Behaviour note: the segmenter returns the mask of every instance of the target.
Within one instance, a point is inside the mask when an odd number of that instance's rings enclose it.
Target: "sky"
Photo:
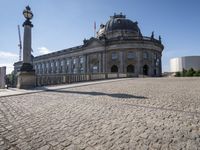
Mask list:
[[[161,35],[163,44],[165,47],[162,56],[162,60],[163,72],[169,71],[169,58],[193,55],[200,55],[200,6],[200,0],[39,0],[0,0],[0,66],[7,66],[7,74],[13,70],[13,63],[19,60],[19,49],[18,45],[19,43],[17,25],[20,25],[21,32],[23,40],[23,29],[22,25],[25,19],[22,14],[24,8],[29,4],[34,14],[32,22],[34,26],[32,30],[32,43],[33,55],[35,56],[76,46],[81,45],[85,37],[87,39],[94,36],[94,21],[97,25],[97,30],[102,22],[104,25],[114,13],[119,13],[121,12],[127,16],[127,18],[133,21],[138,21],[138,25],[141,31],[144,36],[151,36],[153,30],[157,39],[159,35]]]

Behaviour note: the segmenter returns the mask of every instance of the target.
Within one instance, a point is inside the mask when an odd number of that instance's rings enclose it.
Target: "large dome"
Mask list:
[[[115,13],[115,15],[110,17],[110,20],[106,23],[105,28],[106,32],[117,30],[127,30],[136,32],[140,32],[139,28],[138,27],[137,22],[134,22],[128,19],[126,19],[126,16],[121,14],[117,15]]]
[[[119,15],[115,14],[113,15],[115,16],[111,16],[109,20],[105,25],[101,24],[100,27],[99,31],[97,33],[97,38],[101,39],[102,38],[110,39],[122,37],[129,37],[127,38],[133,37],[137,37],[142,36],[142,35],[138,26],[138,23],[136,22],[134,22],[128,19],[126,19],[126,16],[121,13]]]

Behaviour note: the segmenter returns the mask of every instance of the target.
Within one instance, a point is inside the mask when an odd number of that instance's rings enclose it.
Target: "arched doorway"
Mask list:
[[[111,72],[118,72],[118,67],[115,65],[114,64],[111,68]]]
[[[143,68],[143,75],[148,75],[148,69],[149,69],[148,65],[144,65]]]
[[[127,73],[134,73],[134,66],[131,64],[127,66]]]

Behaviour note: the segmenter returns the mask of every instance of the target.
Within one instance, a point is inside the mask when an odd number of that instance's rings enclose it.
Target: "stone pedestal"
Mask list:
[[[17,75],[18,79],[17,77],[17,88],[22,89],[30,89],[36,87],[36,78],[35,71],[28,71],[30,72],[26,71],[20,71]]]

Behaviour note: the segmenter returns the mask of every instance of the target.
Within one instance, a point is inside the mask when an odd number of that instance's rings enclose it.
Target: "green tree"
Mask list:
[[[6,84],[13,87],[14,85],[15,87],[16,82],[16,78],[14,74],[14,72],[13,72],[10,74],[6,75]]]

